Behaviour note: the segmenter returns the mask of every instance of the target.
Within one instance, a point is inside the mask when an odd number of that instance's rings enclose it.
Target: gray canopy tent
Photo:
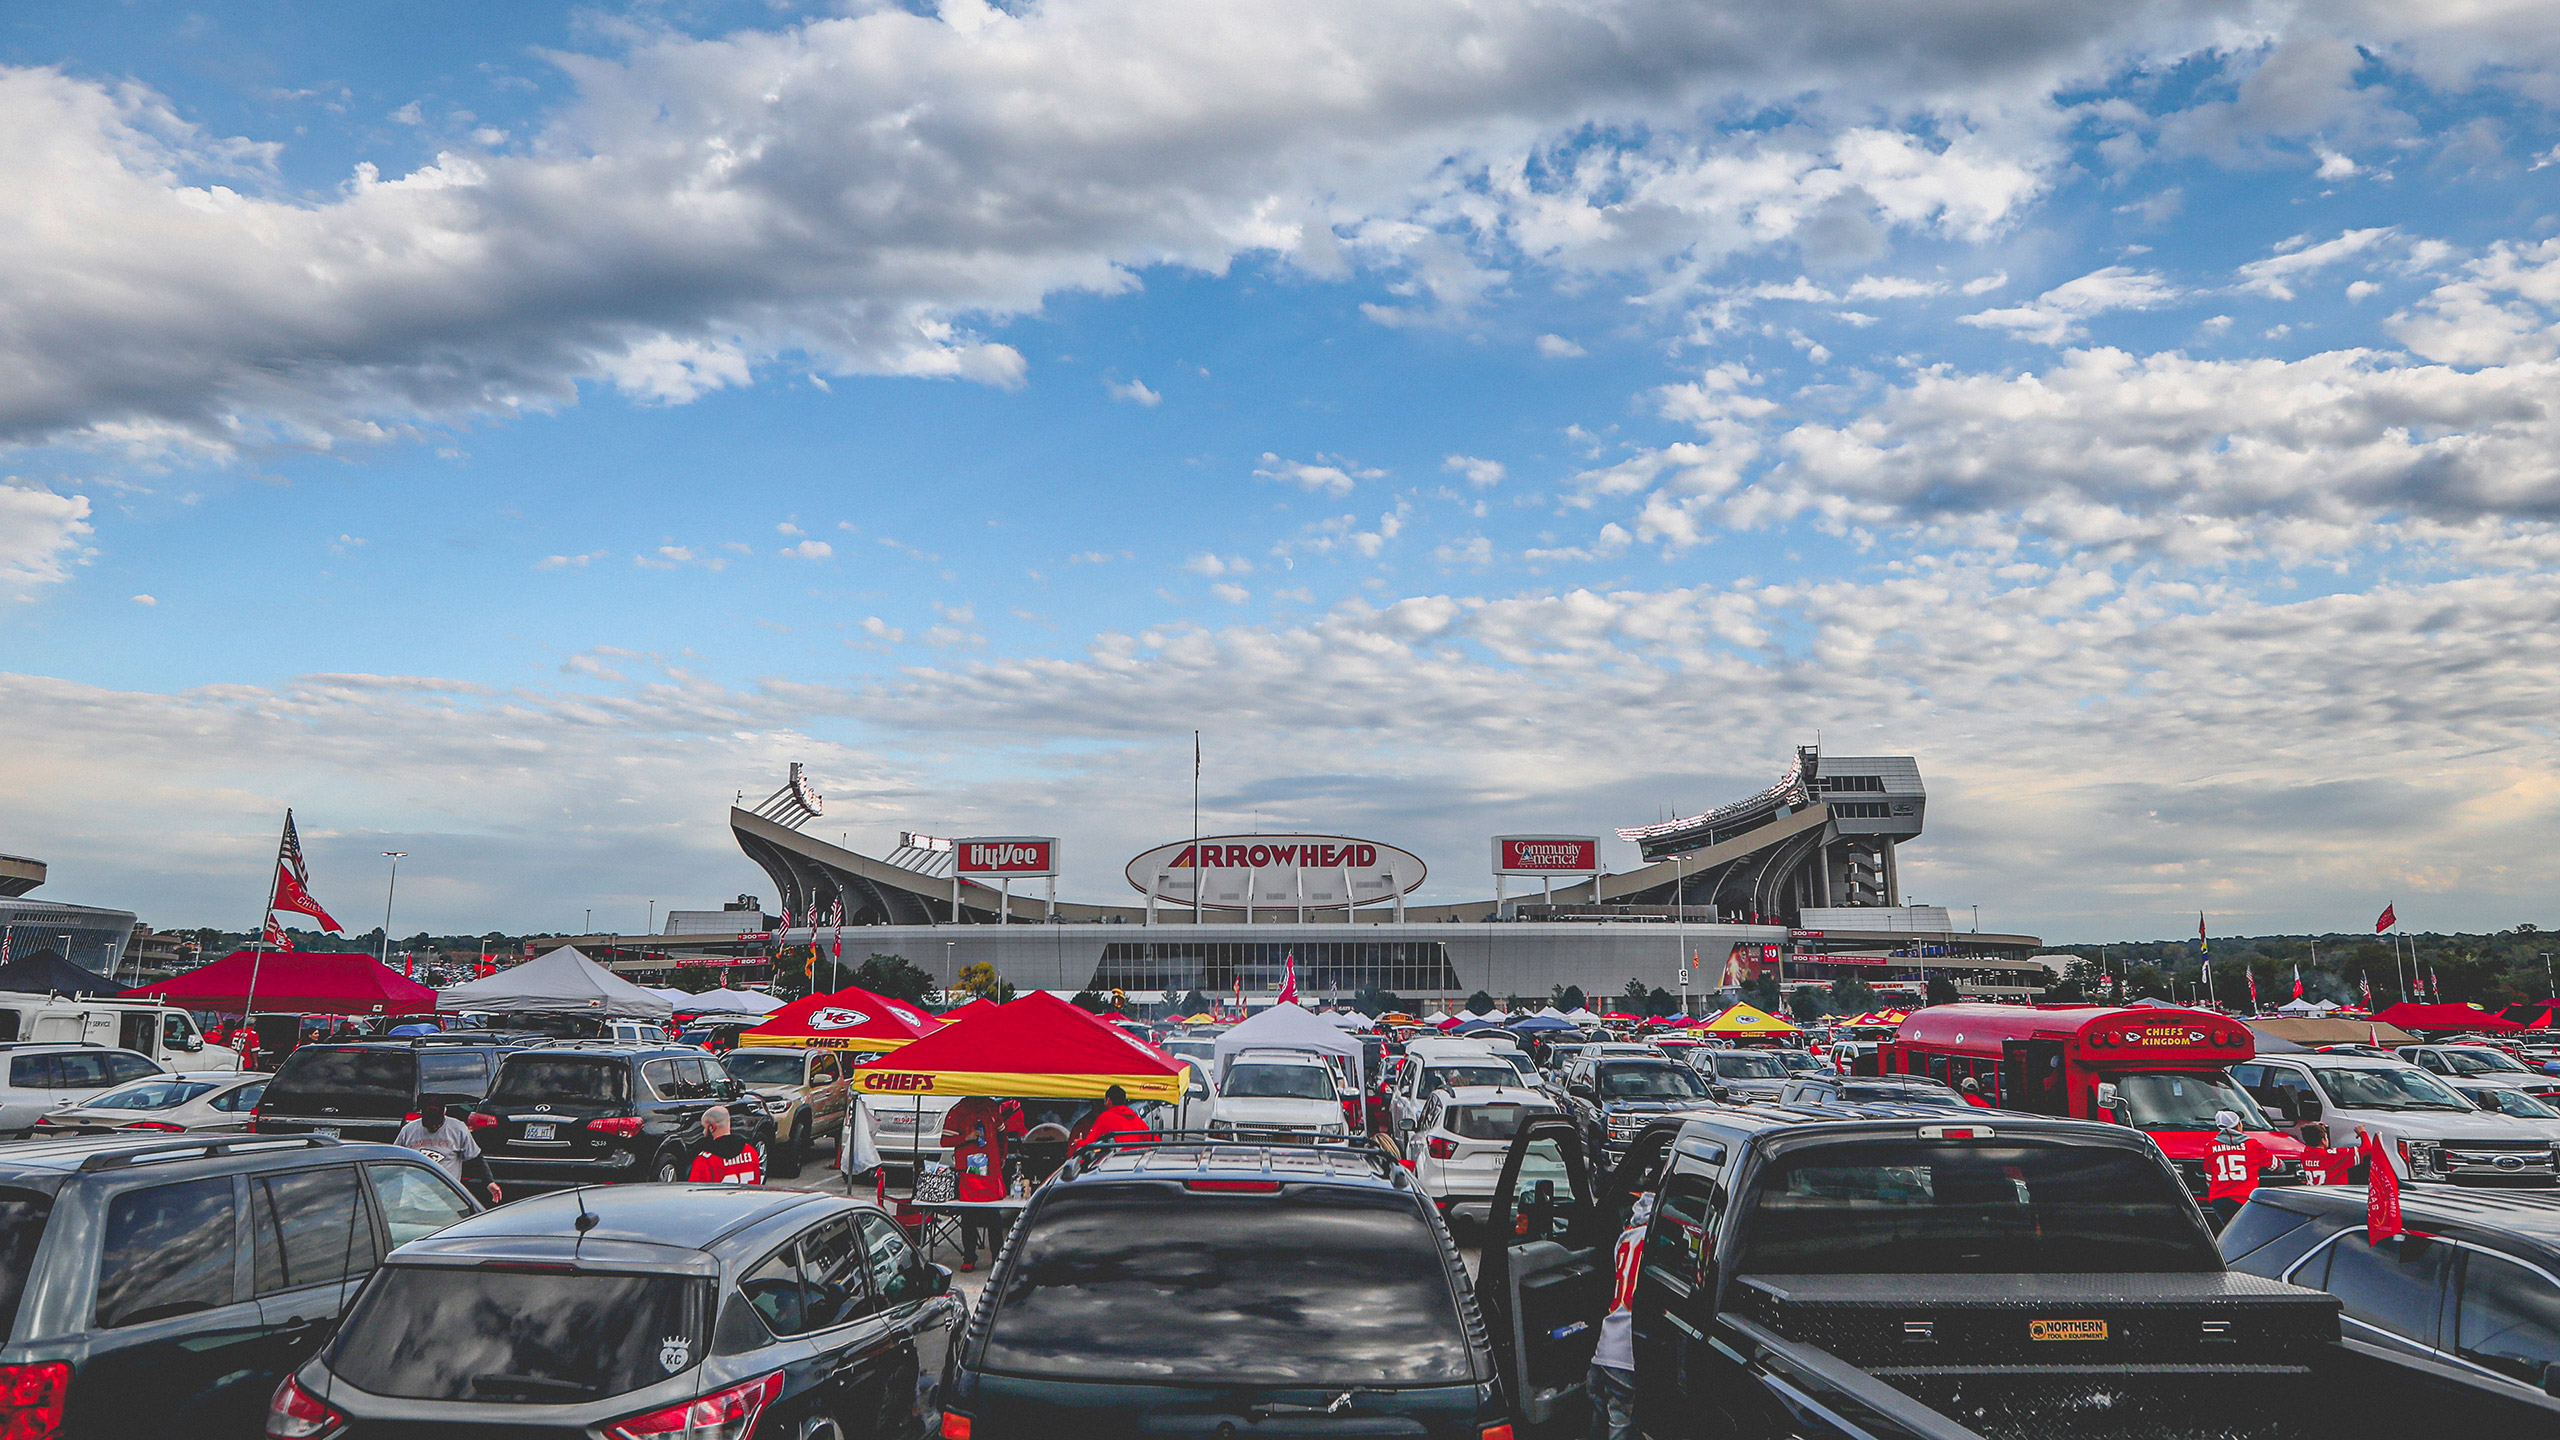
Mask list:
[[[437,992],[439,1012],[475,1011],[508,1014],[578,1014],[601,1018],[666,1020],[672,1015],[672,1004],[646,989],[612,974],[571,946],[563,946],[513,968]]]
[[[1252,1049],[1305,1050],[1343,1058],[1355,1085],[1366,1091],[1363,1045],[1357,1037],[1293,1003],[1281,1003],[1259,1013],[1218,1035],[1213,1043],[1213,1065],[1222,1090],[1229,1063],[1237,1053]]]

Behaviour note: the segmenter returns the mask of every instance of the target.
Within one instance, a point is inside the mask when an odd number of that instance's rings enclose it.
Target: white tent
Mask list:
[[[1578,1008],[1565,1014],[1564,1018],[1578,1025],[1588,1025],[1600,1022],[1601,1016],[1584,1008]]]
[[[1445,1022],[1451,1017],[1445,1012],[1436,1010],[1422,1017],[1421,1023],[1435,1026]]]
[[[693,994],[686,994],[670,997],[676,1009],[687,1014],[765,1015],[780,1009],[786,1002],[768,994],[748,990],[715,989]]]
[[[1548,1018],[1566,1021],[1571,1024],[1572,1017],[1559,1010],[1551,1004],[1541,1008],[1528,1018]]]
[[[1226,1030],[1215,1038],[1212,1055],[1219,1088],[1223,1093],[1226,1073],[1234,1055],[1243,1050],[1262,1048],[1305,1050],[1344,1058],[1355,1083],[1365,1091],[1364,1055],[1361,1042],[1327,1020],[1291,1002],[1277,1004]]]
[[[1356,1030],[1372,1028],[1375,1022],[1369,1017],[1356,1011],[1340,1011],[1330,1013],[1324,1017],[1329,1023],[1346,1030]]]
[[[2336,1003],[2323,1000],[2315,1002],[2298,999],[2294,999],[2276,1007],[2280,1013],[2295,1016],[2322,1015],[2339,1008]]]
[[[1506,1022],[1512,1017],[1501,1008],[1497,1007],[1476,1018],[1498,1024]]]
[[[438,991],[438,1010],[452,1012],[586,1014],[600,1018],[667,1019],[672,1015],[673,1004],[647,989],[614,975],[588,959],[574,947],[564,946],[497,974]]]

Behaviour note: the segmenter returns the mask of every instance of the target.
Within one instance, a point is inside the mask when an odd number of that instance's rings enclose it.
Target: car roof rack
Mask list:
[[[1176,1167],[1153,1163],[1158,1152],[1177,1150],[1198,1152],[1192,1168],[1206,1170],[1229,1168],[1287,1175],[1290,1171],[1273,1165],[1273,1155],[1295,1152],[1312,1153],[1323,1160],[1325,1178],[1346,1178],[1348,1172],[1338,1169],[1337,1160],[1357,1160],[1365,1177],[1401,1180],[1405,1172],[1372,1136],[1316,1136],[1279,1130],[1247,1132],[1176,1131],[1113,1135],[1093,1140],[1070,1158],[1077,1174],[1083,1174],[1092,1162],[1115,1155],[1137,1155],[1139,1173],[1165,1174]],[[1243,1165],[1222,1164],[1212,1160],[1210,1152],[1254,1159]]]
[[[336,1136],[315,1134],[283,1136],[241,1135],[164,1142],[93,1154],[83,1159],[78,1170],[84,1174],[127,1168],[143,1162],[187,1156],[210,1158],[272,1150],[332,1148],[342,1143]]]

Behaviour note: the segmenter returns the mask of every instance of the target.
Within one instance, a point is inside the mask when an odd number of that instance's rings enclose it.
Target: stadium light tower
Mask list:
[[[396,877],[398,860],[405,857],[409,852],[380,852],[392,862],[386,894],[386,907],[382,941],[377,962],[387,967],[387,950],[391,925],[393,901],[396,894]]]

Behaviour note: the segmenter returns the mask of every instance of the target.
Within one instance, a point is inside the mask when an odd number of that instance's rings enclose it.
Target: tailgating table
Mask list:
[[[908,1202],[908,1208],[923,1217],[924,1224],[918,1247],[928,1261],[937,1241],[959,1250],[961,1222],[966,1218],[1015,1220],[1029,1203],[1027,1195],[987,1201]]]

